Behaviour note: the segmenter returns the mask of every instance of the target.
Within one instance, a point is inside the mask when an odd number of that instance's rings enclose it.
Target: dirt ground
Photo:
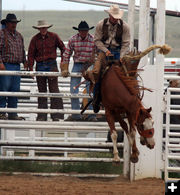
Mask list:
[[[165,189],[163,180],[157,179],[149,178],[132,182],[132,183],[125,179],[121,177],[113,179],[93,179],[95,178],[87,179],[83,178],[83,179],[62,176],[58,177],[47,177],[23,175],[14,176],[10,176],[0,175],[0,195],[165,195]]]

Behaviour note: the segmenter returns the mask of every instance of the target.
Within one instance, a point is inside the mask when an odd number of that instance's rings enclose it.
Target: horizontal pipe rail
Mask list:
[[[0,146],[31,146],[36,147],[34,146],[54,147],[61,147],[82,148],[103,148],[101,149],[112,148],[113,146],[113,144],[111,143],[92,143],[74,142],[49,142],[27,141],[0,141]],[[123,145],[122,143],[118,143],[117,145],[118,149],[120,146],[122,149]]]
[[[164,79],[169,80],[179,80],[180,78],[180,76],[170,75],[172,76],[168,75],[164,75]]]
[[[28,131],[29,129],[40,130],[46,131],[55,130],[59,132],[70,132],[74,131],[89,132],[98,132],[102,131],[104,132],[109,130],[109,127],[105,127],[91,126],[73,126],[56,126],[50,125],[52,126],[44,125],[45,126],[39,125],[28,125],[16,126],[12,124],[0,124],[0,128],[4,128],[10,130],[16,130],[14,129],[22,130],[26,130]],[[123,130],[120,127],[116,129],[119,130]]]
[[[121,176],[118,174],[87,174],[81,173],[83,174],[77,173],[40,173],[24,172],[0,172],[0,174],[7,175],[5,174],[10,175],[26,175],[39,176],[52,177],[63,176],[83,178],[89,178],[87,177],[91,178],[93,177],[96,178],[115,178]]]
[[[84,137],[86,138],[79,137],[81,138],[77,137],[68,137],[67,136],[66,141],[73,141],[82,142],[80,141],[87,142],[104,142],[108,139],[106,138],[88,138]],[[54,137],[35,137],[34,140],[39,141],[65,141],[65,138],[63,137],[58,137],[60,138]],[[31,140],[31,138],[29,137],[15,137],[16,140]]]
[[[70,114],[80,114],[81,110],[77,110],[63,109],[44,109],[30,108],[26,109],[28,108],[0,108],[0,112],[13,112],[17,113],[15,112],[22,113],[55,113]],[[94,114],[94,112],[90,110],[86,110],[84,114]],[[99,111],[97,114],[101,115],[106,113],[103,111]]]
[[[180,137],[180,133],[168,133],[168,136]]]
[[[9,150],[13,149],[18,150],[34,150],[38,151],[36,150],[45,151],[51,151],[66,152],[109,152],[109,149],[100,149],[84,148],[62,148],[56,147],[58,148],[50,147],[37,147],[21,146],[3,146],[2,149]]]
[[[180,156],[174,156],[170,155],[169,154],[168,159],[179,160],[180,160]]]
[[[62,77],[61,73],[59,72],[49,72],[33,71],[0,71],[0,75],[6,75],[21,76],[55,76]],[[82,74],[80,73],[72,73],[68,76],[73,77],[82,77]]]
[[[72,126],[98,126],[107,127],[107,123],[106,121],[104,122],[95,122],[97,123],[87,122],[89,121],[85,122],[81,121],[81,122],[76,121],[72,122],[74,121],[57,121],[59,122],[53,121],[54,122],[48,121],[25,121],[9,120],[0,120],[0,123],[5,124],[23,125],[54,125],[67,126],[71,125]],[[119,123],[115,123],[115,124],[119,126]]]
[[[172,114],[175,115],[180,115],[180,110],[169,110],[168,113],[172,115]]]
[[[168,144],[168,148],[180,148],[180,144]]]
[[[65,162],[105,162],[109,163],[113,162],[113,159],[111,158],[86,158],[70,157],[32,157],[16,156],[0,156],[0,160],[10,160],[27,161],[48,161]],[[123,159],[120,159],[120,162],[123,162]]]
[[[176,172],[180,172],[180,167],[167,167],[168,172],[169,171]]]
[[[0,92],[0,96],[16,97],[42,97],[57,98],[89,98],[91,97],[87,94],[79,94],[63,93],[41,93],[37,92],[39,93],[25,92]]]

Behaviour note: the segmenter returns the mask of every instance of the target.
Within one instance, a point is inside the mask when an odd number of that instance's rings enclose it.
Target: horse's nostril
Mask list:
[[[149,149],[153,149],[154,147],[154,143],[153,145],[147,144],[147,146]]]

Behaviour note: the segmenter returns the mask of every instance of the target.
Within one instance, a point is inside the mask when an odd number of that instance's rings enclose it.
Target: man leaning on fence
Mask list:
[[[42,20],[39,20],[37,26],[33,26],[33,28],[38,29],[39,33],[34,36],[31,41],[29,46],[28,53],[28,64],[29,70],[33,70],[34,61],[36,61],[36,70],[38,71],[49,72],[58,72],[57,62],[56,60],[57,56],[57,52],[56,51],[58,47],[61,51],[61,57],[63,57],[63,53],[65,49],[64,43],[62,41],[56,33],[50,32],[47,30],[53,25],[49,25],[46,21]],[[37,83],[39,92],[46,93],[47,91],[47,84],[48,82],[49,92],[52,93],[59,93],[58,82],[58,77],[50,76],[37,76]],[[51,109],[63,109],[63,103],[62,98],[50,98],[51,104]],[[47,109],[48,107],[47,98],[43,97],[39,97],[38,100],[38,108],[43,109]],[[53,121],[59,121],[59,119],[64,119],[64,114],[58,113],[52,113],[51,117]],[[36,120],[39,121],[46,121],[47,119],[47,113],[39,113]]]
[[[5,28],[4,29],[0,31],[0,70],[15,71],[20,71],[20,63],[24,63],[24,67],[26,70],[26,60],[24,47],[24,43],[22,35],[16,30],[17,23],[21,21],[17,19],[15,14],[8,13],[10,14],[7,14],[6,19],[1,20],[1,24],[5,26]],[[0,91],[3,92],[19,92],[20,90],[20,76],[13,76],[7,75],[9,76],[0,76]],[[17,106],[18,98],[9,96],[9,97],[4,96],[0,96],[0,108],[5,108],[6,106],[9,108],[17,108]],[[18,117],[17,113],[9,113],[7,118],[7,116],[5,112],[1,112],[0,115],[0,119],[7,120],[5,119],[16,120],[20,120],[25,119],[22,117]]]
[[[69,41],[66,49],[63,56],[63,63],[62,61],[61,66],[62,76],[64,77],[68,76],[69,73],[68,69],[70,58],[73,52],[74,52],[74,54],[73,58],[74,62],[72,70],[73,73],[80,73],[84,70],[90,65],[94,62],[94,55],[95,45],[93,40],[93,36],[89,33],[89,30],[93,29],[94,27],[89,28],[89,26],[86,21],[81,21],[78,27],[73,27],[73,29],[78,31],[78,33],[71,37]],[[74,89],[74,87],[78,85],[81,81],[81,77],[71,77],[70,90],[70,92],[76,94],[80,91],[79,90],[78,88]],[[73,110],[80,110],[80,105],[79,98],[72,98],[71,101],[71,105]],[[80,115],[81,114],[72,114],[72,115],[68,117],[67,121],[79,121],[83,120]],[[94,115],[89,115],[87,119],[89,121],[97,121],[97,120]],[[89,83],[90,82],[86,83],[86,88],[88,94],[89,91]],[[90,106],[90,109],[92,109],[92,106]]]

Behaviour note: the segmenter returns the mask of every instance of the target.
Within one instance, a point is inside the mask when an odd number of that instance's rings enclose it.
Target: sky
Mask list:
[[[2,0],[2,9],[5,10],[104,10],[105,7],[91,5],[83,4],[68,2],[61,0]],[[166,0],[166,9],[170,10],[179,11],[180,11],[180,0]],[[128,0],[111,0],[109,1],[124,3],[128,3]],[[150,0],[151,4],[151,7],[156,7],[156,4],[157,0]],[[136,4],[138,5],[140,1],[141,0],[136,0]]]

